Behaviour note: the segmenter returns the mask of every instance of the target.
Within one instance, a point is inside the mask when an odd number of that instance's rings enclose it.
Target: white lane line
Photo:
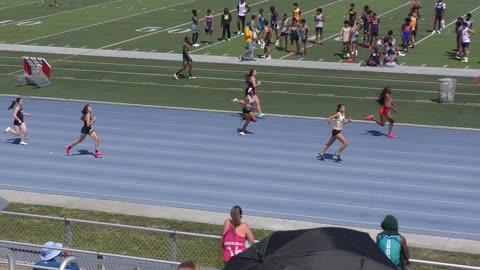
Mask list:
[[[436,217],[446,217],[450,218],[474,221],[480,221],[479,218],[464,216],[458,216],[442,214],[438,213],[414,211],[398,209],[389,209],[381,207],[374,207],[355,204],[348,204],[326,201],[320,201],[320,199],[306,199],[284,198],[277,196],[267,196],[266,194],[258,195],[247,193],[238,192],[214,191],[207,189],[181,187],[177,186],[157,185],[146,184],[135,182],[132,183],[101,179],[84,179],[85,182],[99,183],[127,185],[128,186],[132,185],[152,189],[165,189],[179,191],[187,191],[194,194],[204,193],[205,194],[211,194],[211,196],[217,197],[217,195],[226,195],[233,198],[237,196],[243,198],[247,198],[267,200],[275,202],[281,201],[296,204],[300,203],[310,205],[320,205],[332,207],[352,209],[359,209],[371,211],[378,211],[383,213],[388,212],[396,212],[416,215]],[[14,171],[4,170],[3,173],[25,175],[37,177],[47,177],[52,181],[62,181],[62,179],[67,179],[73,181],[77,180],[79,177],[64,176],[49,174],[30,173]],[[114,171],[128,173],[158,175],[154,172],[148,172],[140,170],[130,170],[113,168]],[[108,170],[107,169],[96,166],[91,167],[101,171]],[[9,184],[3,184],[1,185],[12,186]]]
[[[165,172],[151,172],[143,170],[120,169],[114,168],[109,169],[93,165],[91,169],[110,171],[114,172],[119,171],[125,173],[154,175],[158,178],[163,177],[167,177],[177,179],[177,178],[194,179],[205,180],[205,181],[221,183],[244,183],[254,186],[258,186],[261,188],[277,188],[301,191],[303,190],[321,192],[335,193],[367,197],[378,197],[401,200],[415,201],[444,204],[454,204],[466,206],[476,206],[479,204],[461,202],[449,200],[442,200],[413,197],[392,195],[380,193],[372,193],[348,191],[314,187],[307,185],[303,186],[284,184],[263,183],[256,181],[250,181],[243,179],[234,178],[227,179],[208,176],[201,176],[188,174]],[[32,161],[31,164],[44,165],[55,165],[50,162]],[[125,185],[137,185],[133,182],[124,182],[120,181],[119,183]],[[152,188],[161,188],[165,185],[145,185]],[[73,165],[66,164],[61,166],[76,168],[77,167]],[[328,177],[320,177],[319,181],[331,179]],[[376,185],[390,185],[387,183],[374,183]],[[349,180],[345,179],[341,179],[342,182],[348,182]],[[129,148],[121,148],[120,149],[124,150],[135,149]]]
[[[93,5],[65,11],[37,17],[27,19],[19,21],[16,21],[1,25],[0,26],[5,26],[13,24],[17,24],[21,22],[25,22],[35,20],[46,18],[50,17],[64,14],[74,12],[85,9],[92,8],[108,4],[118,2],[124,1],[122,0],[116,0],[110,2]]]
[[[85,29],[96,26],[113,22],[133,17],[149,13],[168,8],[168,6],[151,10],[144,12],[134,14],[122,17],[109,20],[97,23],[84,26],[60,32],[55,33],[40,37],[35,38],[28,40],[27,40],[15,43],[20,44],[35,40],[42,39],[67,33]],[[191,0],[179,3],[172,5],[172,6],[185,4],[188,3],[195,1],[196,0]],[[114,47],[115,44],[110,45]],[[122,1],[124,0],[120,0],[118,1]]]
[[[261,80],[264,82],[274,84],[294,85],[315,86],[322,86],[336,88],[343,88],[360,89],[373,90],[378,91],[378,88],[374,87],[360,86],[347,85],[333,84],[311,83],[300,83],[285,81],[275,81]],[[150,76],[170,77],[171,75],[152,73],[134,72],[105,70],[87,69],[63,68],[56,68],[59,70],[64,70],[80,72],[108,73],[115,74],[137,75]],[[438,93],[438,91],[434,91],[414,89],[409,89],[395,88],[396,91],[403,92],[408,92],[431,93]],[[244,80],[238,79],[223,78],[211,77],[201,77],[204,79],[220,80],[229,81],[242,81]],[[464,93],[467,95],[475,96],[480,95],[480,93]],[[6,65],[0,65],[1,67]],[[460,94],[459,92],[455,94]]]

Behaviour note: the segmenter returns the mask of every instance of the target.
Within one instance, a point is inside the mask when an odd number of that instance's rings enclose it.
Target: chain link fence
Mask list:
[[[220,242],[221,236],[207,235],[151,228],[115,224],[55,217],[7,212],[3,211],[0,217],[0,239],[4,240],[41,245],[48,241],[60,242],[73,249],[105,254],[115,254],[127,256],[170,261],[182,261],[193,259],[205,268],[218,269],[223,268],[222,255],[222,250]],[[40,248],[26,248],[0,242],[1,247],[13,248],[16,253],[16,258],[20,256],[23,261],[33,263],[39,260]],[[86,254],[80,255],[89,257],[98,255]]]
[[[0,217],[0,248],[7,248],[13,251],[17,263],[32,265],[39,261],[42,245],[48,241],[60,242],[69,247],[76,257],[88,259],[101,259],[109,263],[108,265],[82,264],[80,268],[91,270],[138,270],[142,269],[175,270],[179,261],[194,260],[202,266],[202,270],[223,269],[222,252],[220,241],[221,237],[217,236],[151,228],[115,224],[56,217],[16,213],[2,211]],[[480,267],[435,262],[411,259],[421,269],[427,265],[434,265],[436,269],[468,269],[479,270]]]

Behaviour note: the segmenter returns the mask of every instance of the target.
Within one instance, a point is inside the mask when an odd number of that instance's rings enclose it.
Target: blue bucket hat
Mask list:
[[[44,244],[44,247],[46,248],[42,248],[41,251],[41,259],[44,260],[50,260],[54,258],[59,255],[63,251],[60,249],[64,247],[63,246],[62,243],[58,243],[51,241],[49,241]],[[57,249],[51,249],[53,248],[59,248]]]

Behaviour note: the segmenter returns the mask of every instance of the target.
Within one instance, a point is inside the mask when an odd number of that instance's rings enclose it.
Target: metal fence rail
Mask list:
[[[58,248],[59,250],[72,252],[76,257],[83,262],[91,262],[95,260],[95,263],[82,264],[81,268],[84,269],[101,270],[118,269],[150,269],[175,270],[179,263],[173,261],[159,260],[144,258],[123,255],[95,252],[91,251],[67,248]],[[0,240],[0,250],[8,250],[15,259],[16,264],[20,266],[34,266],[35,263],[40,260],[40,251],[44,246],[42,245],[23,243],[11,241]],[[43,269],[52,269],[48,267],[37,267]],[[105,264],[109,267],[104,267]]]
[[[5,256],[7,257],[9,270],[15,270],[15,263],[16,263],[14,258],[13,253],[11,250],[3,248],[0,248],[0,254],[1,256]]]
[[[17,262],[24,263],[35,263],[39,258],[40,250],[44,242],[49,241],[61,242],[70,248],[64,248],[74,252],[76,257],[82,259],[92,259],[115,260],[115,262],[122,260],[125,265],[143,258],[142,265],[148,261],[158,263],[163,262],[169,264],[180,261],[192,259],[196,261],[206,269],[223,269],[222,250],[219,236],[185,232],[170,230],[108,223],[75,219],[1,211],[0,221],[0,246],[14,251]],[[480,270],[480,267],[468,266],[412,259],[411,261],[417,264],[431,265],[461,269]],[[112,262],[110,269],[121,269]],[[89,269],[96,270],[97,266],[93,266]],[[37,236],[40,230],[41,237]]]
[[[222,255],[220,236],[216,236],[178,231],[108,223],[75,219],[9,212],[2,211],[0,217],[0,239],[19,242],[39,244],[40,245],[48,241],[60,242],[69,247],[81,250],[87,250],[104,253],[125,255],[129,256],[172,261],[182,261],[190,259],[194,259],[204,266],[214,268],[223,268]],[[40,256],[35,252],[26,252],[23,256],[30,256],[28,261],[32,262]],[[40,238],[38,232],[42,233]]]

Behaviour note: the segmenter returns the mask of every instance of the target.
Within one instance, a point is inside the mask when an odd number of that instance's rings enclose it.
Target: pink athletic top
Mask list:
[[[223,253],[223,259],[224,263],[227,263],[231,257],[240,253],[246,249],[245,245],[246,237],[243,237],[234,231],[231,221],[230,221],[229,225],[229,229],[225,232],[222,239]]]

